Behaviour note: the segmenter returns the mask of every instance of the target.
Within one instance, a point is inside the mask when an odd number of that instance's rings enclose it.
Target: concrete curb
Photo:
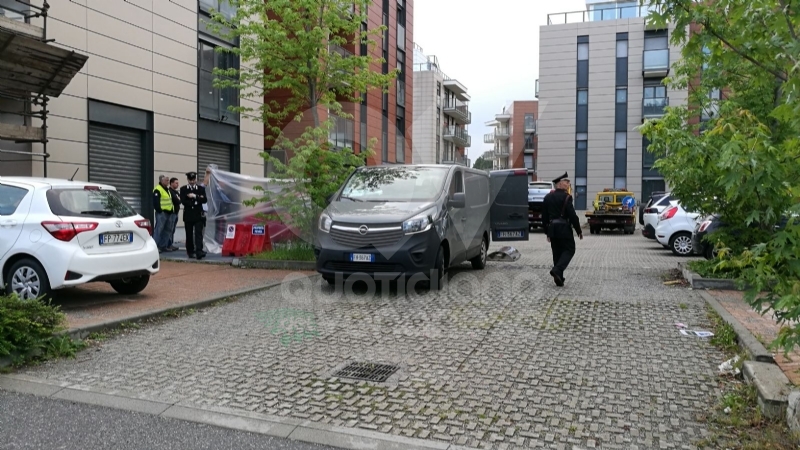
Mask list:
[[[743,372],[745,380],[755,386],[758,394],[757,399],[758,405],[766,417],[773,419],[785,419],[788,414],[788,398],[792,388],[790,381],[777,365],[753,361],[744,361],[742,373]]]
[[[699,295],[710,305],[721,318],[733,328],[737,336],[739,347],[746,351],[750,358],[754,361],[771,364],[776,364],[773,354],[766,349],[764,345],[755,338],[755,336],[734,317],[712,296],[706,292],[698,291]]]
[[[678,266],[681,271],[683,276],[690,284],[693,289],[720,290],[742,291],[736,284],[734,280],[724,279],[703,278],[697,273],[692,271],[683,263],[678,263]]]
[[[275,281],[264,285],[239,290],[232,292],[218,294],[212,297],[179,305],[141,313],[121,319],[115,319],[93,325],[71,329],[59,334],[62,335],[67,335],[75,339],[85,339],[89,334],[117,327],[123,323],[140,321],[154,317],[163,315],[170,312],[188,309],[201,309],[226,298],[236,297],[270,289],[281,285],[284,281]],[[313,278],[320,277],[319,273],[308,276]]]
[[[316,422],[223,408],[206,408],[182,402],[167,402],[147,398],[120,391],[110,391],[18,375],[0,375],[0,389],[13,392],[149,414],[165,418],[205,424],[218,427],[261,434],[303,442],[329,445],[349,449],[404,450],[419,449],[442,450],[477,450],[444,442],[411,438],[355,428],[339,427]]]
[[[277,270],[315,271],[316,271],[316,261],[298,261],[276,260],[266,260],[250,258],[237,258],[233,260],[232,265],[237,267],[244,268],[266,269]]]

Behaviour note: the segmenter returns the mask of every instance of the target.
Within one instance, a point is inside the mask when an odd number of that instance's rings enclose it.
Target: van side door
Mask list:
[[[466,232],[469,238],[469,246],[467,250],[468,257],[475,256],[480,253],[480,246],[484,231],[488,231],[489,227],[490,213],[490,186],[489,177],[484,173],[465,172],[466,202],[467,211]],[[491,241],[491,232],[489,232],[489,238]]]
[[[456,208],[448,203],[447,210],[451,220],[451,231],[447,233],[447,237],[450,248],[450,262],[458,262],[463,261],[464,254],[469,244],[468,237],[466,232],[467,212],[467,208]],[[465,193],[463,174],[461,168],[454,170],[449,187],[448,196],[448,202],[453,199],[455,193]]]
[[[491,197],[492,203],[490,208],[492,236],[492,241],[529,241],[528,196],[528,175],[526,169],[516,170],[510,170],[490,171]]]

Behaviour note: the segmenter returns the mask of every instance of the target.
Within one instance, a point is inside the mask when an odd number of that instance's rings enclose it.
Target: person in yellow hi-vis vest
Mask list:
[[[172,232],[170,228],[172,223],[170,219],[174,209],[171,193],[169,191],[169,178],[164,175],[159,175],[159,184],[153,189],[153,202],[155,213],[155,224],[153,233],[153,237],[160,253],[172,251],[168,247],[168,242]]]

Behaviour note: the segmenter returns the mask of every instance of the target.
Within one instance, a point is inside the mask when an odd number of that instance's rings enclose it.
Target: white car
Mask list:
[[[657,241],[670,250],[677,256],[692,256],[693,252],[692,236],[697,218],[699,214],[688,212],[681,207],[678,201],[672,200],[669,205],[659,216],[659,221],[656,226],[655,233]]]
[[[666,208],[672,204],[670,202],[674,200],[669,194],[665,194],[665,195],[652,202],[648,202],[643,211],[643,222],[642,235],[649,239],[656,239],[655,230],[659,220],[659,216],[664,210]]]
[[[135,212],[112,186],[56,179],[23,177],[0,177],[0,285],[8,294],[15,293],[23,299],[52,298],[53,291],[92,282],[107,282],[120,294],[135,294],[141,292],[147,285],[151,276],[159,271],[160,265],[158,249],[152,237],[151,222]]]

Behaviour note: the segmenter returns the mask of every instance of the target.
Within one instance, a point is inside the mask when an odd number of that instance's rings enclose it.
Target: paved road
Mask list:
[[[691,442],[707,432],[695,418],[712,404],[716,392],[715,371],[724,358],[706,340],[681,335],[673,324],[678,321],[700,330],[708,326],[704,301],[688,289],[663,285],[661,275],[681,260],[654,242],[637,235],[588,235],[578,243],[578,254],[566,274],[567,286],[558,289],[547,273],[551,259],[545,238],[535,234],[532,241],[515,245],[524,256],[514,263],[490,263],[485,271],[457,270],[446,290],[415,295],[343,293],[298,282],[286,290],[274,289],[215,309],[107,342],[100,352],[85,353],[76,360],[53,363],[29,370],[28,375],[211,407],[223,407],[484,448],[639,448],[654,449],[691,448]],[[349,362],[385,363],[400,367],[386,382],[367,384],[332,375]]]
[[[216,450],[220,449],[321,450],[336,450],[332,447],[322,446],[227,429],[113,409],[19,394],[10,393],[0,390],[0,450],[43,449],[76,450],[108,449],[125,450]]]

